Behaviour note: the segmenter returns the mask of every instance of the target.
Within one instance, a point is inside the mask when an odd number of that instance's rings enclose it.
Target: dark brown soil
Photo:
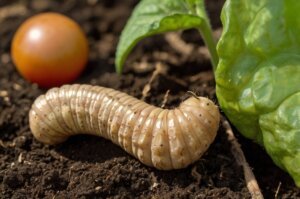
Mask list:
[[[91,51],[87,68],[81,77],[77,82],[110,87],[126,92],[141,99],[143,87],[149,81],[156,64],[161,63],[167,67],[167,74],[157,76],[151,85],[150,95],[146,98],[147,102],[160,106],[167,90],[171,90],[166,107],[176,106],[186,95],[187,90],[193,91],[200,95],[207,96],[216,101],[214,90],[214,81],[209,60],[205,54],[199,52],[199,48],[203,49],[203,42],[197,32],[192,30],[183,32],[181,37],[188,44],[195,48],[191,54],[186,55],[172,47],[165,36],[157,36],[144,40],[129,57],[123,75],[117,75],[114,71],[114,54],[121,30],[137,1],[93,0],[82,1],[68,0],[64,1],[36,0],[31,1],[27,0],[15,1],[1,0],[0,5],[0,149],[0,190],[1,198],[250,198],[244,179],[242,168],[236,163],[229,147],[231,147],[223,128],[219,130],[217,138],[202,159],[185,169],[166,172],[153,169],[145,166],[109,141],[96,137],[83,135],[72,137],[66,142],[58,146],[47,146],[36,141],[31,134],[28,124],[28,111],[35,98],[46,91],[25,81],[16,71],[10,56],[10,43],[13,35],[20,23],[30,16],[39,12],[48,11],[55,11],[63,13],[78,21],[88,36]],[[236,133],[251,167],[266,198],[300,198],[300,193],[289,176],[274,165],[263,149],[250,141],[245,139]],[[222,0],[207,0],[208,8],[215,29],[221,27],[219,18],[220,10],[223,4]]]

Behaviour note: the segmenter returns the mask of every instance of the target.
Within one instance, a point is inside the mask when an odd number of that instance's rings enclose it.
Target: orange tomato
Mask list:
[[[85,67],[88,57],[88,43],[86,37],[78,24],[71,19],[61,14],[55,13],[43,13],[32,17],[25,21],[19,28],[15,34],[12,43],[11,52],[13,61],[21,75],[26,79],[37,84],[42,87],[48,87],[59,86],[63,84],[71,82],[78,77]]]

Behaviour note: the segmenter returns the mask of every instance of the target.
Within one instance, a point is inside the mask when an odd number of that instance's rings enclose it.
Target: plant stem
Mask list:
[[[217,67],[219,58],[216,49],[216,43],[213,37],[212,30],[210,23],[210,21],[207,15],[205,8],[204,1],[199,1],[199,3],[197,7],[196,8],[196,14],[202,18],[204,19],[204,21],[200,27],[198,29],[204,41],[204,42],[208,49],[210,53],[211,57],[211,62],[213,67],[214,73]]]
[[[211,61],[214,73],[217,67],[219,58],[216,49],[216,44],[214,40],[212,35],[212,31],[210,27],[210,25],[205,23],[205,26],[204,24],[202,25],[207,27],[203,28],[199,28],[198,30],[200,33],[204,41],[204,42],[208,49],[210,53],[211,57]]]

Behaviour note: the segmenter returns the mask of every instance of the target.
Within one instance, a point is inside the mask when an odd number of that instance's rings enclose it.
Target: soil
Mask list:
[[[166,72],[158,75],[150,84],[151,90],[145,100],[154,105],[161,106],[166,92],[170,91],[166,105],[167,109],[176,106],[187,96],[186,91],[193,91],[199,95],[206,96],[216,101],[213,76],[207,52],[199,35],[195,30],[189,30],[174,35],[194,50],[187,54],[173,43],[165,36],[155,36],[141,42],[134,50],[127,60],[123,75],[116,75],[114,68],[114,59],[116,47],[121,31],[134,6],[139,1],[93,0],[82,1],[68,0],[63,1],[37,0],[12,1],[4,0],[0,2],[0,151],[0,190],[1,198],[251,198],[246,186],[242,168],[236,162],[231,152],[231,146],[222,126],[218,132],[217,138],[202,158],[194,164],[185,169],[173,171],[160,171],[143,165],[134,158],[112,143],[99,137],[82,135],[72,137],[67,141],[57,146],[47,146],[34,139],[30,131],[28,123],[28,112],[35,98],[46,91],[24,80],[17,72],[11,60],[10,53],[10,43],[14,33],[18,27],[26,18],[39,12],[52,11],[63,13],[75,19],[81,26],[88,37],[90,48],[89,62],[86,69],[82,75],[76,82],[111,87],[125,92],[138,98],[142,97],[143,88],[149,81],[157,65],[162,65]],[[263,149],[251,141],[244,138],[235,131],[237,137],[260,186],[265,198],[300,198],[300,191],[289,176],[273,164],[271,160]],[[207,6],[210,17],[217,36],[221,26],[219,18],[221,8],[224,2],[220,0],[206,0]]]

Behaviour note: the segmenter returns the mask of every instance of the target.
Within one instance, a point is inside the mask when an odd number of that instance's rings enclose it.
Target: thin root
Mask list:
[[[279,192],[282,184],[280,181],[279,184],[276,190],[274,198],[277,199],[278,197]]]
[[[168,100],[168,98],[170,90],[167,90],[164,96],[163,101],[161,107],[162,108],[164,108]]]
[[[238,164],[242,166],[243,167],[244,175],[247,186],[248,189],[252,197],[252,199],[262,199],[264,198],[261,192],[258,184],[252,171],[247,162],[243,152],[240,146],[240,145],[234,135],[231,127],[229,123],[225,117],[222,117],[222,124],[226,131],[227,136],[228,134],[228,139],[231,143],[232,147],[231,149],[234,156]]]
[[[15,16],[19,16],[26,15],[28,11],[26,7],[24,5],[17,3],[9,6],[1,7],[0,10],[0,22],[4,20],[6,18]]]
[[[141,100],[145,101],[145,100],[149,93],[151,89],[151,85],[152,83],[159,74],[165,74],[166,72],[166,68],[163,64],[159,63],[157,63],[151,77],[149,81],[144,87],[142,92],[142,96]]]
[[[197,184],[200,184],[202,177],[202,175],[197,171],[197,167],[195,166],[194,166],[191,171],[191,175],[196,179]]]
[[[188,44],[181,38],[179,33],[175,32],[170,32],[165,35],[165,38],[173,49],[174,49],[178,52],[186,56],[190,55],[193,50],[194,50],[194,46],[190,44]]]
[[[197,98],[195,99],[199,99],[197,94],[195,92],[191,91],[187,91],[187,95],[188,94],[191,96]]]

